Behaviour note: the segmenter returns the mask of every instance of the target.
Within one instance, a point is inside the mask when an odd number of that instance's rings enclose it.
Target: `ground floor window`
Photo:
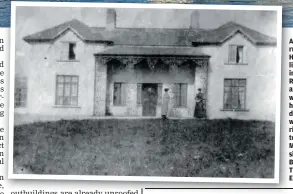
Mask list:
[[[224,79],[224,109],[245,109],[245,105],[246,87],[246,79]]]
[[[120,83],[116,82],[114,83],[113,94],[113,105],[116,106],[123,106],[125,105],[125,101],[126,93],[125,88],[126,84],[124,83]]]
[[[177,83],[175,84],[174,85],[173,91],[175,100],[175,106],[178,107],[187,107],[187,90],[188,84],[184,83]]]
[[[73,106],[77,106],[78,104],[78,93],[79,77],[75,75],[57,75],[56,82],[56,105]]]
[[[26,107],[27,103],[27,78],[25,77],[16,77],[15,80],[15,95],[14,93],[15,99],[15,108],[22,107]]]

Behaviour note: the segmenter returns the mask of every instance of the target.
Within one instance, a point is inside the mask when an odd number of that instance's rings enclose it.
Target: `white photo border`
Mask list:
[[[37,180],[41,179],[48,180],[89,180],[112,181],[129,181],[160,182],[199,182],[222,183],[271,183],[275,184],[279,183],[280,157],[280,134],[281,92],[281,65],[282,57],[281,59],[282,37],[282,6],[236,5],[229,5],[187,4],[151,4],[129,3],[92,3],[70,2],[36,2],[12,1],[11,4],[10,54],[10,78],[9,125],[9,147],[8,170],[8,179],[26,179]],[[200,177],[166,177],[144,176],[101,176],[97,175],[93,176],[83,175],[46,175],[24,174],[13,174],[13,154],[14,120],[14,90],[15,56],[16,52],[15,47],[16,11],[16,7],[25,7],[23,6],[40,7],[73,7],[118,8],[125,8],[164,9],[195,9],[206,10],[204,9],[213,10],[256,10],[263,11],[267,10],[272,11],[277,11],[277,59],[278,63],[275,65],[278,67],[276,72],[277,82],[276,112],[275,123],[275,155],[274,178],[222,178],[208,177],[204,178]]]

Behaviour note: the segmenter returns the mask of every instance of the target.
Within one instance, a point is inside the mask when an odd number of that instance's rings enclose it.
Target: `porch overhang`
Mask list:
[[[95,54],[94,55],[101,63],[106,64],[109,60],[115,59],[120,61],[125,64],[133,64],[137,63],[142,60],[147,60],[148,64],[153,64],[160,60],[169,65],[180,65],[186,62],[191,62],[196,65],[203,65],[208,63],[210,56],[200,52],[196,51],[196,48],[180,47],[156,47],[150,46],[146,47],[146,46],[141,47],[137,46],[133,47],[127,46],[111,46],[106,49],[102,51]]]

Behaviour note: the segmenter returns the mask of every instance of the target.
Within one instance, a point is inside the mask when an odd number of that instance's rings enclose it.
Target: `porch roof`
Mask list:
[[[199,52],[194,48],[186,47],[163,47],[147,46],[149,47],[143,46],[111,46],[106,49],[102,51],[95,54],[97,56],[149,56],[178,56],[185,57],[183,56],[189,57],[206,58],[210,58],[210,56],[203,53]]]

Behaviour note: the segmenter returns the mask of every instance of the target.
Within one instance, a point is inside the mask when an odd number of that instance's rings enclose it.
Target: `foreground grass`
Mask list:
[[[41,122],[17,126],[14,130],[14,164],[23,167],[36,174],[106,175],[141,176],[164,176],[197,177],[233,177],[256,178],[274,178],[274,124],[270,122],[230,120],[170,120],[164,122],[158,119],[134,120],[112,120],[63,120],[55,122]]]

